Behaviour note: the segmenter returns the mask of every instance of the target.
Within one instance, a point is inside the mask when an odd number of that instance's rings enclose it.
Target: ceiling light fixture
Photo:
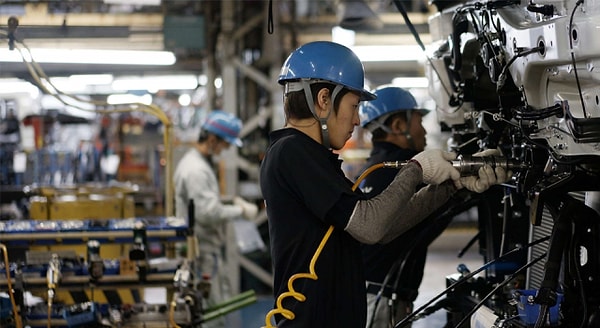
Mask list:
[[[159,90],[192,90],[198,88],[198,77],[194,75],[155,75],[157,76],[127,77],[127,76],[115,78],[112,84],[112,89],[118,91],[141,90],[146,90],[152,93],[155,93]]]
[[[149,94],[145,94],[140,96],[131,94],[112,94],[107,97],[107,103],[113,105],[129,104],[140,103],[148,105],[152,104],[152,96]]]
[[[426,56],[420,47],[416,45],[366,45],[362,46],[354,46],[350,47],[362,62],[383,62],[406,61],[425,61]]]
[[[392,85],[403,88],[427,88],[429,85],[429,80],[425,77],[397,77],[393,79],[392,80]]]
[[[104,0],[103,2],[107,4],[124,5],[153,6],[159,6],[161,2],[160,0]]]
[[[22,80],[14,78],[8,79],[0,79],[0,95],[13,95],[21,93],[25,93],[29,94],[31,98],[37,98],[40,93],[38,87],[29,82]]]
[[[38,63],[60,63],[83,64],[99,64],[122,65],[135,65],[166,66],[173,65],[176,61],[176,57],[172,52],[164,51],[146,51],[124,50],[84,49],[63,49],[35,48],[30,50],[31,57]],[[22,62],[23,59],[17,50],[0,49],[0,62]],[[26,50],[24,50],[24,55],[29,61],[28,55]]]

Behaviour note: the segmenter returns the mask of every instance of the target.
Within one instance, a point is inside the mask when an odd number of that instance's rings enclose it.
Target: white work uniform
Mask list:
[[[227,224],[230,220],[241,217],[243,211],[239,206],[223,204],[220,199],[220,192],[216,174],[208,161],[195,147],[186,152],[179,162],[174,173],[175,203],[176,217],[188,218],[188,205],[190,200],[194,200],[194,208],[195,218],[194,233],[196,241],[196,259],[195,263],[196,283],[200,280],[199,274],[209,274],[211,278],[211,287],[209,299],[204,303],[209,307],[222,302],[231,296],[230,283],[225,271],[223,252],[226,241]],[[215,319],[205,323],[203,327],[213,327],[220,322],[222,327],[222,320]]]

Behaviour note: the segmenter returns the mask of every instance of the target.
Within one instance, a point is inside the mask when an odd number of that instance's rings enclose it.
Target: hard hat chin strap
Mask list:
[[[393,134],[394,133],[392,129],[381,122],[377,120],[375,120],[370,123],[369,123],[368,127],[371,132],[376,131],[374,130],[380,129],[389,134]]]
[[[319,122],[323,146],[329,149],[330,147],[329,133],[328,131],[327,120],[329,116],[329,113],[326,118],[318,118]]]
[[[321,118],[315,110],[314,101],[310,85],[314,83],[321,82],[325,81],[311,80],[303,80],[301,81],[308,107],[313,115],[319,122],[323,146],[329,149],[330,147],[330,142],[327,121],[333,109],[335,99],[339,93],[343,89],[343,85],[336,85],[332,93],[331,97],[332,103],[331,108],[328,109],[327,114],[324,118]]]
[[[378,128],[389,134],[398,135],[404,135],[408,143],[409,148],[415,150],[415,144],[411,134],[410,133],[410,128],[412,116],[412,110],[408,110],[405,112],[406,124],[406,128],[403,132],[399,133],[394,132],[390,127],[383,123],[388,119],[391,114],[385,115],[369,123],[369,127],[370,131],[374,131]]]

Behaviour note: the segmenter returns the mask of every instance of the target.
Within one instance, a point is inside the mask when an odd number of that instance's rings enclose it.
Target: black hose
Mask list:
[[[535,297],[535,303],[543,305],[547,305],[550,307],[556,304],[557,298],[557,294],[556,290],[558,286],[558,281],[561,269],[561,265],[564,251],[569,239],[571,231],[571,220],[577,212],[574,207],[574,203],[569,198],[564,202],[560,202],[558,206],[553,206],[554,202],[545,202],[552,215],[552,212],[560,211],[556,218],[554,223],[546,261],[544,268],[544,276],[539,289]],[[560,205],[564,206],[559,210]],[[541,327],[536,324],[536,327]]]
[[[511,206],[510,201],[510,189],[507,187],[504,188],[503,209],[503,213],[502,232],[500,248],[500,252],[499,255],[501,256],[504,254],[505,250],[508,246],[506,242],[507,237],[508,233],[508,226],[509,216],[511,216],[510,207]]]
[[[507,285],[511,281],[520,273],[530,267],[544,258],[546,254],[544,253],[521,267],[507,278],[499,284],[478,303],[471,309],[455,327],[456,328],[460,327],[472,315],[491,297],[500,289]]]
[[[531,247],[540,243],[547,241],[551,237],[547,236],[525,245],[517,247],[511,250],[502,256],[492,260],[486,263],[481,267],[462,277],[457,281],[452,284],[443,291],[434,297],[395,325],[394,328],[400,328],[405,326],[413,318],[422,311],[442,296],[453,290],[457,286],[467,281],[474,276],[480,272],[486,269],[490,266],[496,262],[505,258],[515,253]]]
[[[428,216],[424,221],[432,221],[431,225],[428,224],[428,229],[425,229],[418,232],[418,236],[414,240],[419,241],[423,239],[433,226],[434,226],[444,219],[449,221],[443,225],[447,226],[456,215],[464,212],[479,202],[477,199],[462,199],[455,199],[454,203],[450,201],[446,203]],[[372,311],[372,315],[367,325],[368,328],[372,328],[374,321],[376,312],[381,300],[382,295],[384,290],[392,276],[396,271],[396,278],[392,287],[394,294],[397,289],[401,275],[405,268],[406,261],[419,243],[417,242],[412,242],[405,253],[402,254],[403,256],[397,259],[389,269],[385,276],[380,289],[376,295],[375,303]],[[390,312],[391,319],[394,319],[394,314],[393,307]]]
[[[400,0],[393,0],[394,3],[404,20],[411,33],[415,39],[415,40],[424,53],[426,53],[426,49],[424,44],[421,39],[416,29],[412,23],[404,6]],[[430,57],[426,55],[425,56],[431,67],[437,76],[444,90],[448,96],[452,96],[452,92],[450,92],[449,88],[444,84],[444,80],[441,77],[438,71],[432,61]]]

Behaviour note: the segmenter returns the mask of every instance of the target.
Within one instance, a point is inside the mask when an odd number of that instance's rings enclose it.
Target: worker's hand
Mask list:
[[[475,153],[471,156],[476,157],[497,156],[502,156],[502,152],[498,149],[489,149],[479,152]]]
[[[452,152],[447,152],[437,149],[432,149],[423,151],[414,156],[412,159],[418,162],[422,169],[423,175],[423,181],[424,183],[437,185],[449,179],[451,179],[458,182],[461,173],[452,165],[451,161],[456,159],[456,154]]]
[[[507,171],[500,167],[493,168],[489,165],[485,165],[478,170],[478,175],[474,176],[460,177],[460,186],[474,192],[481,193],[489,189],[492,185],[505,183],[511,179],[512,175],[512,171]],[[502,154],[500,150],[496,149],[489,149],[473,154],[473,157],[494,156],[501,156]]]
[[[242,210],[242,215],[245,219],[249,220],[253,220],[257,216],[258,212],[258,208],[256,204],[249,202],[242,198],[238,196],[236,196],[233,200],[233,204],[239,206]]]

